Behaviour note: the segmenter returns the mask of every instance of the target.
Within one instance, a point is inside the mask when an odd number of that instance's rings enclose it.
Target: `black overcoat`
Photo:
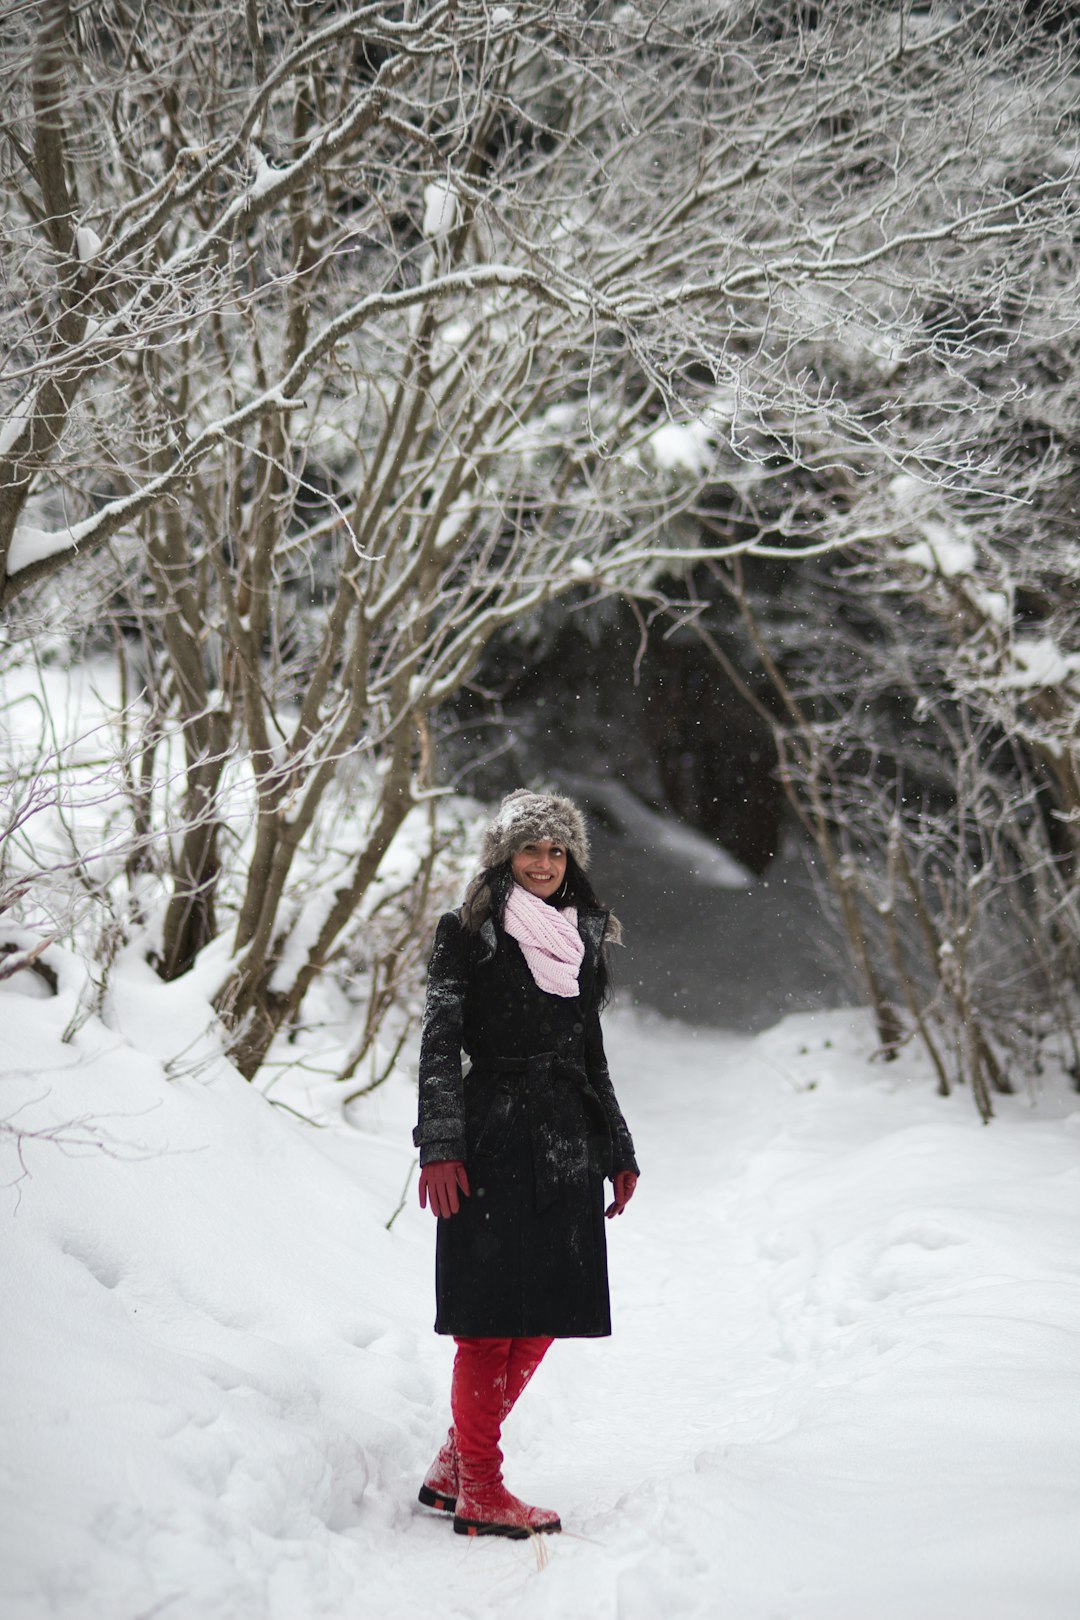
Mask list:
[[[517,942],[490,919],[478,932],[469,932],[455,912],[444,915],[438,926],[429,969],[419,1073],[419,1123],[413,1135],[423,1164],[446,1159],[464,1160],[472,1189],[459,1214],[437,1221],[436,1331],[461,1337],[590,1337],[610,1334],[603,1177],[636,1167],[633,1144],[611,1085],[600,1027],[596,976],[608,913],[583,909],[578,926],[585,946],[577,998],[558,997],[537,987]],[[463,1074],[462,1050],[472,1062]]]

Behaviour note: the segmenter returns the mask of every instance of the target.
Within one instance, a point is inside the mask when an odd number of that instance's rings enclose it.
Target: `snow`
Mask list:
[[[923,538],[901,548],[898,553],[899,559],[913,566],[951,578],[971,574],[977,564],[977,551],[974,542],[957,528],[926,518],[920,525]]]
[[[1026,638],[1016,638],[1012,644],[1010,669],[1003,675],[996,678],[996,685],[1009,689],[1045,688],[1063,685],[1080,672],[1080,653],[1064,655],[1050,636]]]
[[[1080,1443],[1080,1109],[1051,1058],[1040,1096],[1001,1099],[996,1123],[982,1128],[967,1095],[942,1100],[917,1056],[878,1066],[871,1020],[859,1010],[800,1015],[753,1040],[680,1026],[623,1009],[607,1016],[609,1055],[645,1171],[633,1206],[610,1228],[615,1337],[556,1345],[505,1434],[509,1483],[561,1512],[567,1532],[543,1547],[465,1542],[415,1502],[416,1487],[444,1432],[451,1346],[431,1333],[433,1228],[412,1187],[388,1232],[411,1169],[414,1087],[402,1072],[343,1117],[335,1088],[310,1072],[274,1093],[323,1128],[276,1109],[219,1056],[211,1018],[191,978],[163,986],[133,952],[118,960],[104,1011],[63,1044],[81,970],[54,945],[61,994],[43,1000],[22,974],[1,983],[6,1044],[2,1181],[6,1212],[0,1609],[16,1619],[169,1612],[212,1620],[406,1620],[429,1611],[453,1620],[522,1616],[775,1620],[1071,1620],[1080,1573],[1078,1447]]]
[[[7,569],[9,576],[34,563],[72,548],[78,549],[80,542],[96,526],[97,518],[91,518],[58,530],[46,530],[25,524],[17,526],[14,532],[8,554]]]
[[[923,509],[933,493],[928,484],[911,474],[904,473],[895,475],[889,482],[889,492],[896,506],[903,511],[910,513],[918,513]]]
[[[662,814],[648,808],[634,794],[613,779],[587,778],[568,778],[569,784],[589,801],[601,807],[607,819],[634,850],[676,867],[686,876],[709,887],[742,889],[753,887],[757,881],[752,873],[727,851],[708,837],[668,812]]]
[[[476,497],[468,492],[459,495],[450,505],[437,530],[434,541],[434,548],[437,552],[445,550],[452,546],[468,523],[473,519],[476,511]]]
[[[713,455],[710,439],[712,431],[704,421],[697,421],[685,425],[669,422],[663,423],[651,432],[647,441],[647,448],[654,464],[663,471],[685,471],[696,477],[702,475],[712,463]]]
[[[252,180],[248,188],[248,198],[255,199],[261,197],[282,177],[282,169],[274,167],[262,151],[253,146],[250,150],[250,159],[254,170]]]
[[[978,562],[978,549],[973,539],[960,523],[930,517],[928,509],[935,498],[935,492],[919,478],[907,473],[897,475],[889,482],[889,493],[895,508],[922,538],[898,548],[895,554],[897,560],[948,579],[972,575]],[[987,609],[993,614],[996,605],[988,600]]]
[[[452,186],[444,182],[432,182],[424,187],[424,211],[422,228],[424,236],[434,239],[443,237],[455,228],[458,218],[459,205],[457,196]]]
[[[79,226],[76,231],[76,246],[77,254],[81,262],[90,262],[97,256],[103,245],[102,240],[92,228],[87,226]]]
[[[578,426],[582,414],[580,402],[559,402],[548,407],[543,418],[545,426],[555,432],[571,432]]]
[[[271,976],[269,989],[274,993],[287,994],[317,941],[324,926],[339,898],[338,892],[331,881],[322,881],[297,909],[297,914],[288,924],[289,932]]]
[[[1010,625],[1013,615],[1013,604],[1011,591],[996,591],[971,584],[968,589],[969,597],[987,620],[1003,629]]]
[[[456,354],[466,346],[475,333],[475,322],[466,316],[455,314],[436,327],[434,339],[445,352]]]
[[[0,424],[0,455],[6,455],[24,431],[27,421],[31,419],[33,414],[33,394],[28,394],[19,403],[11,415]]]

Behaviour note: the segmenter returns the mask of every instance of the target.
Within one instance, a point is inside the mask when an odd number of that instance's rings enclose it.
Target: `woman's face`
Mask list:
[[[515,881],[529,892],[547,900],[558,890],[566,873],[567,859],[566,851],[561,845],[545,840],[524,845],[511,856],[511,869]]]

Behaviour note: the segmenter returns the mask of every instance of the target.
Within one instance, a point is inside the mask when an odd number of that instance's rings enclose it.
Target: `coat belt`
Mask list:
[[[590,1124],[589,1134],[609,1138],[610,1130],[605,1113],[583,1067],[551,1051],[524,1058],[485,1058],[476,1065],[476,1070],[501,1076],[519,1076],[522,1083],[513,1090],[523,1097],[529,1124],[535,1189],[535,1208],[541,1212],[557,1200],[563,1181],[571,1178],[575,1158],[584,1149],[589,1154],[588,1142],[582,1143],[579,1131],[572,1131],[560,1108],[556,1087],[558,1083],[573,1085],[579,1096]]]

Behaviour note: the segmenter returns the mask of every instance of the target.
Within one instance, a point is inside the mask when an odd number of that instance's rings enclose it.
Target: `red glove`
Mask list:
[[[613,1201],[605,1211],[606,1219],[622,1214],[633,1195],[639,1178],[637,1173],[630,1171],[623,1171],[615,1174],[613,1182],[615,1196]]]
[[[429,1206],[436,1217],[448,1218],[460,1211],[458,1189],[466,1196],[470,1196],[470,1189],[464,1162],[459,1160],[431,1162],[421,1169],[419,1184],[419,1197],[421,1208]]]

